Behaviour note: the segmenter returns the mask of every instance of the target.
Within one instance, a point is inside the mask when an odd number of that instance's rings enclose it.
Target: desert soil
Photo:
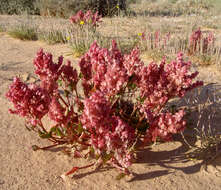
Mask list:
[[[50,52],[56,57],[60,55],[65,55],[70,51],[65,45],[57,45],[49,46],[40,42],[26,42],[11,38],[5,34],[1,33],[0,36],[0,128],[0,190],[66,190],[126,190],[173,190],[221,190],[221,158],[217,158],[211,165],[209,165],[207,171],[200,169],[203,162],[187,159],[184,154],[188,151],[188,147],[178,138],[173,142],[156,145],[138,153],[138,161],[130,169],[135,173],[134,177],[127,178],[117,181],[115,178],[119,172],[114,169],[109,169],[105,168],[100,171],[95,171],[91,168],[80,171],[72,176],[67,177],[63,180],[60,176],[74,166],[83,166],[87,163],[82,160],[74,159],[60,152],[58,148],[51,151],[32,151],[31,145],[39,145],[44,146],[49,145],[48,142],[40,139],[34,134],[26,130],[24,126],[24,120],[14,115],[8,115],[8,108],[11,106],[4,96],[14,76],[18,75],[28,82],[32,82],[36,80],[33,74],[33,68],[32,61],[37,51],[41,47]],[[220,83],[221,75],[219,70],[214,66],[197,68],[200,72],[200,78],[209,83]],[[220,126],[220,118],[213,122]]]

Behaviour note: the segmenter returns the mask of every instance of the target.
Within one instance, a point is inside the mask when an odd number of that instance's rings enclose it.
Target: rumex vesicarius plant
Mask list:
[[[169,100],[178,97],[183,97],[186,92],[202,84],[200,81],[195,82],[191,81],[197,76],[198,72],[192,73],[189,70],[192,63],[184,61],[182,53],[178,53],[177,60],[167,64],[164,59],[159,65],[153,62],[147,65],[140,60],[138,48],[132,50],[130,54],[123,55],[118,49],[114,40],[110,49],[100,48],[95,41],[86,54],[82,56],[79,62],[80,72],[73,68],[69,60],[65,65],[63,62],[63,57],[59,57],[57,63],[54,62],[50,53],[44,53],[41,48],[34,60],[35,74],[39,76],[40,80],[40,84],[26,84],[16,77],[10,86],[6,96],[14,104],[14,109],[10,109],[10,112],[26,118],[26,126],[39,134],[40,137],[48,139],[53,144],[48,147],[42,147],[34,146],[35,149],[45,149],[60,145],[68,144],[76,157],[93,158],[95,161],[87,166],[79,167],[74,167],[65,175],[68,175],[80,169],[95,165],[100,166],[103,164],[108,164],[119,169],[126,174],[130,173],[128,168],[134,160],[134,156],[138,147],[143,147],[159,139],[166,141],[172,140],[172,135],[183,131],[186,123],[184,120],[185,110],[179,110],[173,113],[166,109],[166,105]],[[47,115],[55,124],[51,126],[44,126],[42,120]]]

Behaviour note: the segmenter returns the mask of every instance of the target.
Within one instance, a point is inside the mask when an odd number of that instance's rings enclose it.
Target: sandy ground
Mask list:
[[[128,190],[191,190],[221,190],[221,158],[218,158],[209,166],[207,171],[200,170],[201,162],[186,159],[184,155],[188,150],[187,146],[178,138],[175,142],[160,144],[145,150],[138,153],[138,161],[133,165],[131,169],[136,175],[132,178],[125,178],[120,181],[114,180],[118,173],[115,169],[104,169],[96,172],[91,168],[80,171],[73,176],[67,177],[64,182],[60,176],[74,166],[83,166],[85,161],[74,159],[60,152],[58,148],[51,151],[41,151],[33,152],[30,145],[48,145],[48,141],[43,141],[34,134],[26,130],[24,126],[24,120],[13,115],[8,115],[8,109],[10,105],[6,99],[5,94],[9,85],[12,81],[13,76],[20,75],[25,80],[36,80],[29,74],[33,73],[33,68],[32,61],[38,49],[42,47],[46,50],[53,53],[56,57],[61,54],[65,55],[70,50],[66,47],[61,45],[51,46],[46,45],[40,42],[25,42],[11,38],[4,34],[0,34],[0,130],[0,189],[3,190],[61,190],[65,189],[70,190]],[[201,74],[200,78],[204,79],[207,82],[216,82],[220,83],[221,76],[219,71],[213,67],[199,68]],[[220,124],[219,119],[216,124]]]

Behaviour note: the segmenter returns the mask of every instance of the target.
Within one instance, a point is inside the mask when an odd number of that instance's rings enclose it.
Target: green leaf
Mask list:
[[[57,82],[59,86],[62,86],[62,80],[58,80]]]
[[[120,180],[126,176],[126,174],[125,173],[121,173],[116,176],[116,180]]]
[[[71,92],[73,92],[74,88],[74,83],[72,81],[69,86],[68,86]]]
[[[44,133],[40,131],[39,132],[39,136],[44,139],[45,139],[53,137],[51,136],[51,132],[49,133]]]
[[[77,130],[78,134],[81,134],[84,130],[82,124],[83,123],[79,123]]]
[[[68,90],[64,90],[64,93],[66,97],[69,96],[70,92]]]
[[[61,137],[64,136],[62,132],[59,128],[56,128],[56,135]]]
[[[59,128],[55,126],[56,127],[52,127],[50,130],[49,134],[52,135],[52,133],[55,133],[56,135],[62,137],[60,136],[64,136],[64,135],[61,130],[60,128],[59,130]]]
[[[99,154],[95,154],[95,158],[97,161],[100,157],[100,155]]]
[[[79,76],[80,79],[83,78],[83,75],[80,71]]]
[[[136,84],[134,83],[132,83],[130,87],[133,91],[136,87]]]
[[[102,159],[104,164],[111,159],[112,155],[112,153],[107,154],[106,152],[102,154]]]
[[[57,126],[53,127],[50,129],[50,133],[55,132],[56,132],[56,127]]]
[[[36,151],[40,149],[41,148],[36,145],[33,145],[32,148],[33,151]]]
[[[94,154],[95,152],[94,148],[92,147],[90,147],[90,152]]]
[[[142,103],[144,103],[144,102],[146,98],[145,97],[141,98],[139,95],[138,100],[139,101]]]
[[[131,82],[129,82],[128,87],[129,89],[134,90],[137,86],[135,83]]]

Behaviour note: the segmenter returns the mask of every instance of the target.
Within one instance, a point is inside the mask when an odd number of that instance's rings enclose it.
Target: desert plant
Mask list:
[[[86,10],[91,10],[94,12],[98,11],[99,15],[106,16],[112,16],[118,14],[119,9],[126,10],[126,0],[83,0],[69,0],[65,1],[59,0],[36,0],[36,7],[40,10],[40,14],[42,15],[57,16],[68,17],[73,14],[76,14],[79,10],[88,11]]]
[[[23,40],[37,40],[38,38],[37,29],[33,27],[28,26],[24,24],[20,25],[19,25],[9,29],[8,34],[13,37],[16,38]]]
[[[149,3],[146,3],[146,1],[143,1],[138,7],[140,6],[141,7],[139,11],[136,11],[138,15],[139,14],[143,14],[151,16],[179,16],[181,15],[202,14],[209,10],[213,9],[213,5],[212,1],[208,0],[163,0],[165,1],[160,0],[156,0],[154,1],[149,1]]]
[[[6,31],[6,27],[4,25],[0,25],[0,32],[5,32]]]
[[[99,45],[103,47],[107,47],[107,42],[109,46],[109,43],[106,38],[102,36],[98,31],[97,33],[97,27],[98,25],[101,21],[101,16],[99,16],[97,12],[93,14],[91,10],[88,10],[88,11],[84,13],[84,12],[80,10],[77,14],[70,17],[70,26],[67,31],[66,33],[67,37],[66,38],[70,46],[71,50],[70,56],[71,54],[77,57],[78,57],[84,54],[89,49],[91,44],[95,41],[97,41]]]
[[[210,51],[214,45],[214,41],[215,39],[214,34],[210,32],[207,37],[203,36],[202,32],[199,27],[199,29],[196,30],[191,33],[189,41],[189,46],[188,53],[190,54],[194,54],[198,52],[203,53],[208,53],[209,49]]]
[[[110,43],[110,39],[106,37],[105,37],[100,34],[96,32],[91,32],[93,31],[88,30],[88,28],[82,29],[77,28],[73,34],[70,29],[67,33],[67,37],[66,38],[71,50],[71,52],[67,55],[72,55],[75,57],[79,57],[81,56],[88,51],[91,45],[92,42],[96,40],[98,44],[102,47],[108,47]]]
[[[220,50],[219,46],[216,42],[215,34],[212,32],[202,32],[200,28],[199,28],[190,32],[188,31],[181,35],[176,32],[172,31],[170,32],[164,33],[159,30],[151,32],[147,32],[147,31],[139,33],[134,39],[135,43],[139,45],[140,49],[151,57],[156,57],[155,58],[159,57],[161,59],[164,56],[168,56],[172,57],[179,52],[184,52],[191,57],[191,60],[201,65],[219,64],[220,60]]]
[[[50,30],[42,32],[41,31],[38,35],[38,39],[44,41],[45,41],[49,44],[64,43],[68,42],[67,41],[67,40],[65,36],[65,32],[59,31],[61,30],[50,29]]]
[[[212,162],[221,155],[221,139],[220,124],[214,121],[219,118],[221,100],[220,91],[220,85],[215,83],[211,83],[199,88],[196,92],[196,90],[184,98],[186,105],[192,110],[192,114],[188,116],[187,120],[193,120],[193,122],[190,126],[191,129],[195,129],[191,133],[197,139],[197,143],[193,144],[186,139],[187,144],[191,147],[190,151],[187,154],[187,158],[195,160],[202,160],[203,162],[202,168],[206,169],[208,164],[212,164]]]
[[[38,10],[34,7],[35,0],[3,0],[5,1],[1,1],[0,6],[0,13],[3,14],[21,14],[25,12],[29,14],[38,14]]]
[[[94,15],[91,10],[89,10],[85,13],[81,10],[77,12],[77,14],[70,17],[70,21],[72,24],[76,24],[80,26],[82,26],[87,25],[91,27],[95,27],[98,26],[98,23],[101,22],[101,17],[98,13],[98,10]]]
[[[163,60],[160,65],[155,63],[151,63],[146,67],[139,57],[139,50],[135,49],[128,54],[123,55],[118,49],[115,41],[113,41],[110,50],[98,46],[97,43],[93,43],[88,51],[79,61],[80,72],[73,68],[70,61],[63,65],[63,57],[59,57],[58,63],[54,63],[51,55],[40,50],[34,60],[35,72],[40,78],[40,84],[26,84],[16,77],[10,86],[6,96],[14,104],[14,109],[10,109],[10,112],[26,118],[26,127],[30,130],[37,132],[41,138],[47,139],[53,143],[51,146],[41,148],[37,146],[33,146],[33,150],[46,149],[65,144],[69,146],[76,157],[92,158],[96,161],[86,166],[80,167],[74,167],[65,175],[69,175],[79,170],[88,167],[94,166],[98,167],[104,164],[108,164],[118,169],[125,174],[130,174],[128,168],[132,163],[137,149],[155,142],[160,139],[164,141],[172,140],[173,135],[184,130],[186,123],[183,118],[186,112],[182,109],[172,113],[165,107],[168,101],[175,97],[183,97],[187,92],[196,87],[202,85],[202,82],[192,82],[199,72],[189,73],[190,63],[183,60],[181,52],[178,56],[176,60],[168,64]],[[42,119],[47,115],[55,123],[51,126],[44,126]],[[82,86],[83,92],[79,92],[79,85]]]

